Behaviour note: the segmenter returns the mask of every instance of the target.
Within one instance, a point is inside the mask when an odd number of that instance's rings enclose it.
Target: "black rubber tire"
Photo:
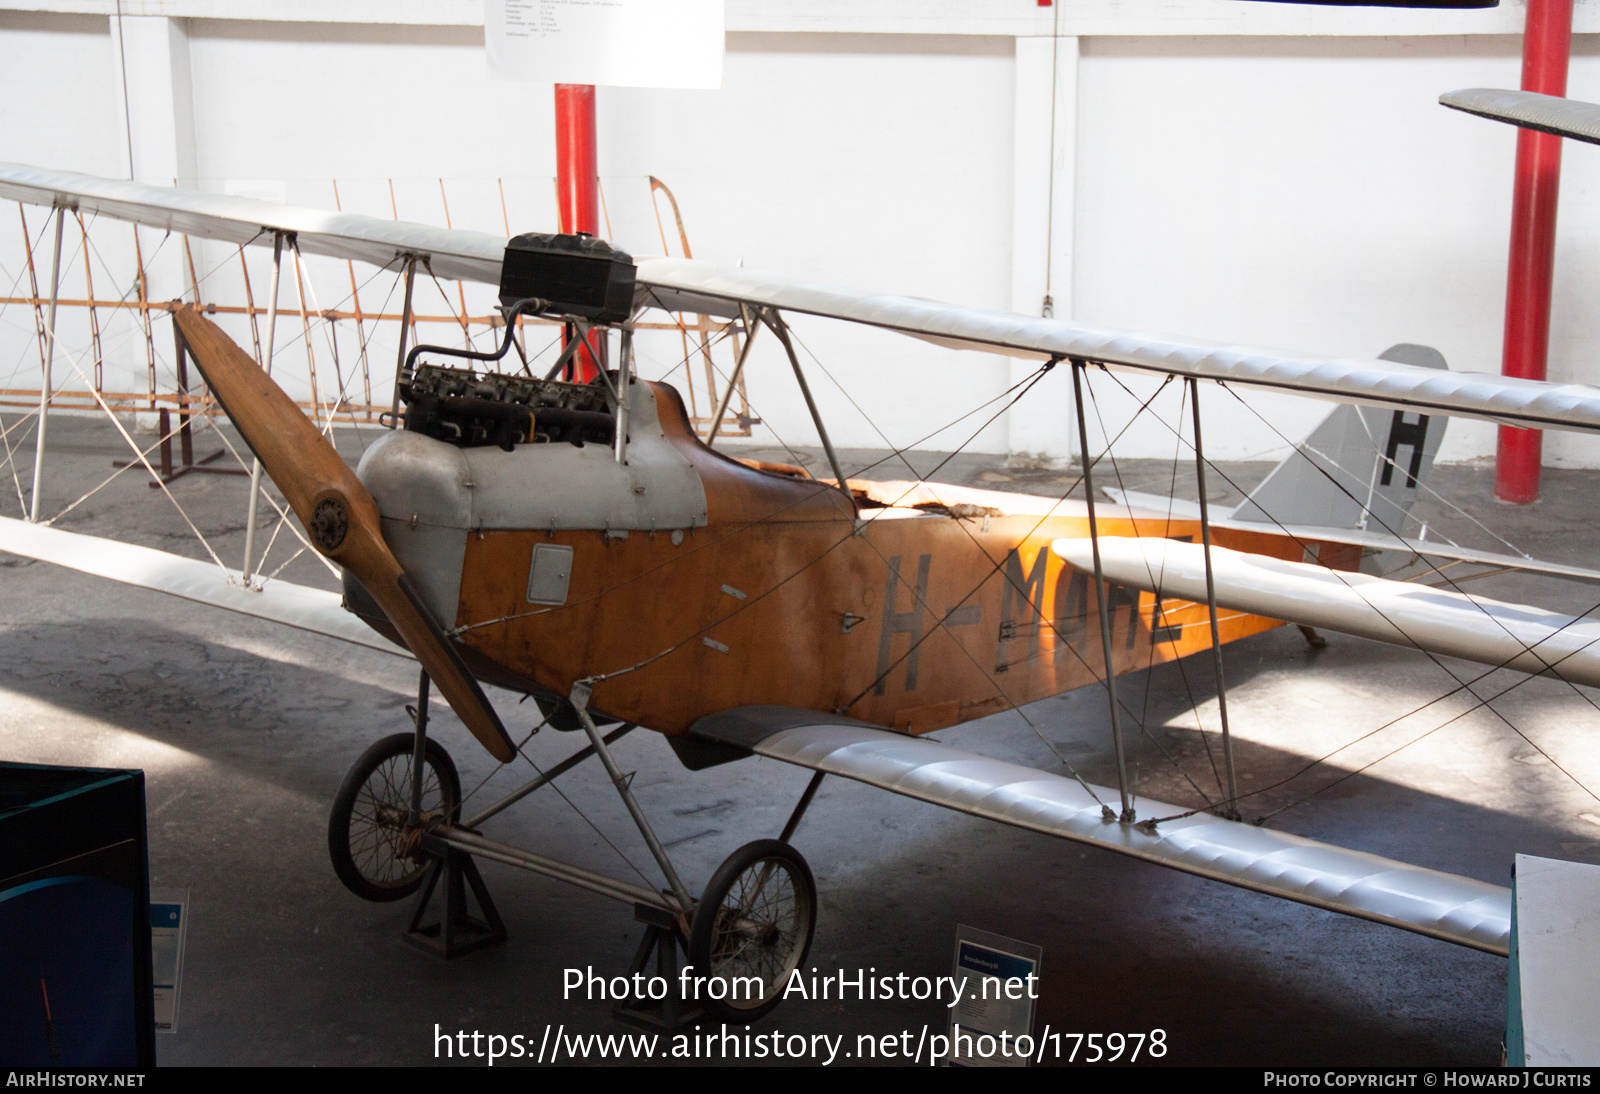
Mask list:
[[[765,992],[759,1000],[709,998],[708,985],[702,982],[697,997],[685,1001],[703,1005],[711,1016],[726,1023],[751,1022],[767,1014],[780,1003],[791,972],[803,965],[811,945],[816,919],[816,884],[805,859],[789,844],[768,838],[749,843],[737,849],[712,875],[691,922],[687,953],[695,977],[724,977],[730,984],[733,977],[761,976]],[[749,908],[751,900],[762,902]]]
[[[367,749],[349,769],[333,801],[328,828],[329,853],[335,873],[348,890],[366,901],[383,902],[401,900],[419,890],[428,864],[424,858],[400,855],[398,843],[402,824],[410,803],[410,772],[415,743],[414,734],[404,733],[382,738]],[[461,803],[460,777],[445,747],[431,738],[426,741],[425,763],[433,776],[424,782],[423,816],[452,816]]]

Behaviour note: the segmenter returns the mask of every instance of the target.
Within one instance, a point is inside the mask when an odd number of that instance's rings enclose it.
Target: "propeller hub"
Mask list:
[[[334,494],[323,498],[317,503],[313,512],[310,531],[315,544],[325,554],[333,554],[344,541],[349,528],[349,513],[343,499]]]

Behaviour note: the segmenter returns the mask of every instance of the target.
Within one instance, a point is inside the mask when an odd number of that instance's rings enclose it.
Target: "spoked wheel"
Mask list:
[[[419,832],[405,830],[411,791],[411,772],[415,738],[413,734],[398,734],[377,741],[353,763],[335,797],[329,821],[329,853],[337,876],[352,893],[368,901],[385,902],[403,899],[420,888],[428,862],[416,838]],[[452,815],[461,801],[460,781],[455,767],[444,747],[431,738],[426,741],[422,803],[423,822]]]
[[[791,972],[803,964],[813,937],[816,909],[816,887],[811,871],[802,856],[786,843],[771,839],[752,842],[736,850],[713,875],[695,912],[690,931],[687,955],[696,975],[722,979],[727,991],[723,999],[708,998],[707,985],[702,985],[698,999],[714,1017],[727,1022],[749,1022],[770,1012],[781,1000]],[[751,978],[760,985],[755,991],[746,990]]]

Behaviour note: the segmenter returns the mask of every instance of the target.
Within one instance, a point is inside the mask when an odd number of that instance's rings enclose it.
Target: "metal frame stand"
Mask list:
[[[413,916],[404,937],[411,945],[448,960],[507,941],[508,933],[472,856],[426,834],[422,839],[423,849],[438,856],[419,895]],[[442,876],[445,881],[437,921],[424,925],[430,903]],[[467,901],[468,886],[476,899],[481,917],[473,915]]]
[[[697,1004],[684,1002],[680,994],[680,970],[679,947],[687,954],[687,946],[675,917],[651,905],[634,904],[634,920],[646,925],[646,930],[627,972],[628,980],[641,973],[662,977],[668,985],[667,995],[661,1000],[633,1000],[617,1003],[612,1012],[614,1020],[649,1031],[673,1033],[705,1018],[704,1008]],[[656,956],[654,974],[647,971],[652,953]]]
[[[573,703],[591,744],[462,824],[454,816],[420,834],[420,849],[435,857],[404,936],[409,943],[447,960],[506,940],[507,931],[473,857],[482,857],[538,873],[635,906],[635,918],[649,926],[631,972],[643,971],[651,952],[656,952],[658,967],[677,969],[679,946],[686,946],[689,918],[695,906],[628,787],[632,777],[620,774],[607,746],[635,727],[626,723],[602,738],[587,711],[589,685],[580,683],[572,689]],[[485,838],[475,827],[596,753],[602,761],[672,888],[666,894]],[[408,807],[408,827],[420,826],[431,681],[422,671],[414,714],[415,733]],[[652,1025],[692,1020],[696,1015],[676,1002],[664,1008],[656,1005],[637,1009],[636,1020]],[[436,921],[426,922],[435,893],[442,893]],[[469,889],[477,905],[476,915],[468,901]]]
[[[409,944],[447,960],[505,941],[509,934],[473,858],[482,857],[534,872],[633,905],[635,918],[647,928],[628,974],[644,972],[654,953],[657,973],[667,979],[669,994],[664,1000],[617,1006],[616,1018],[648,1029],[675,1030],[700,1018],[704,1012],[677,997],[680,949],[686,954],[690,920],[697,903],[688,893],[630,789],[631,775],[622,775],[607,746],[635,727],[626,723],[602,738],[587,709],[591,685],[584,681],[573,686],[570,699],[591,744],[464,823],[452,815],[418,835],[420,850],[434,857],[404,936]],[[598,755],[671,887],[664,892],[606,876],[486,838],[474,827],[593,755]],[[419,673],[418,702],[411,710],[415,726],[407,826],[414,832],[420,825],[431,682],[426,672]],[[821,778],[814,778],[785,833],[791,834]],[[431,923],[429,910],[437,894],[440,905]]]
[[[251,473],[241,468],[208,466],[228,453],[226,449],[220,449],[198,460],[194,458],[190,403],[190,391],[187,364],[189,356],[186,340],[177,324],[173,323],[175,350],[179,452],[181,463],[175,466],[173,460],[169,412],[165,407],[158,410],[159,450],[159,480],[146,483],[150,489],[157,489],[191,473],[243,476]],[[113,460],[112,467],[144,466],[142,460]],[[173,301],[168,310],[174,312],[181,302]]]
[[[420,837],[421,849],[437,857],[420,893],[410,925],[404,935],[407,942],[447,960],[505,941],[509,935],[470,853],[453,846],[428,831]],[[419,674],[418,700],[414,711],[415,741],[412,756],[408,827],[420,825],[431,681],[425,670]],[[437,922],[424,925],[428,907],[443,875],[444,885]],[[471,914],[467,899],[468,886],[476,898],[481,918]]]

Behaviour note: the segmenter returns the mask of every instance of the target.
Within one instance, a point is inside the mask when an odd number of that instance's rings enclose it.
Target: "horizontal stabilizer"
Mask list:
[[[1214,547],[1211,553],[1218,606],[1524,672],[1553,674],[1575,683],[1600,686],[1600,620],[1571,616],[1437,588]],[[1204,547],[1158,538],[1100,537],[1102,573],[1113,583],[1204,604],[1207,599]],[[1089,539],[1057,539],[1051,549],[1072,566],[1093,572],[1092,544]]]
[[[1402,928],[1488,952],[1507,955],[1510,924],[1510,891],[1501,887],[1206,814],[1163,822],[1153,828],[1105,819],[1101,803],[1118,801],[1116,790],[1086,787],[1071,778],[965,752],[926,738],[910,737],[846,718],[788,707],[741,707],[701,719],[690,731],[696,736],[817,771],[840,775],[915,799],[1018,827],[1086,844],[1255,891]],[[1182,808],[1139,797],[1135,805],[1141,817],[1156,818],[1186,812]]]
[[[1382,532],[1320,526],[1275,523],[1267,530],[1258,523],[1219,518],[1212,509],[1211,527],[1249,531],[1275,531],[1291,537],[1308,546],[1320,542],[1342,543],[1385,551],[1399,552],[1428,558],[1457,560],[1475,564],[1550,575],[1600,585],[1600,570],[1526,557],[1459,547],[1438,541],[1392,535]],[[1198,503],[1138,492],[1104,488],[1103,493],[1113,501],[1141,515],[1154,514],[1177,520],[1200,520],[1201,512]]]
[[[213,563],[184,558],[162,551],[0,516],[0,550],[282,624],[408,658],[410,653],[384,639],[359,619],[342,608],[340,595],[283,581],[270,581],[259,591],[245,589],[238,571],[225,570]]]

